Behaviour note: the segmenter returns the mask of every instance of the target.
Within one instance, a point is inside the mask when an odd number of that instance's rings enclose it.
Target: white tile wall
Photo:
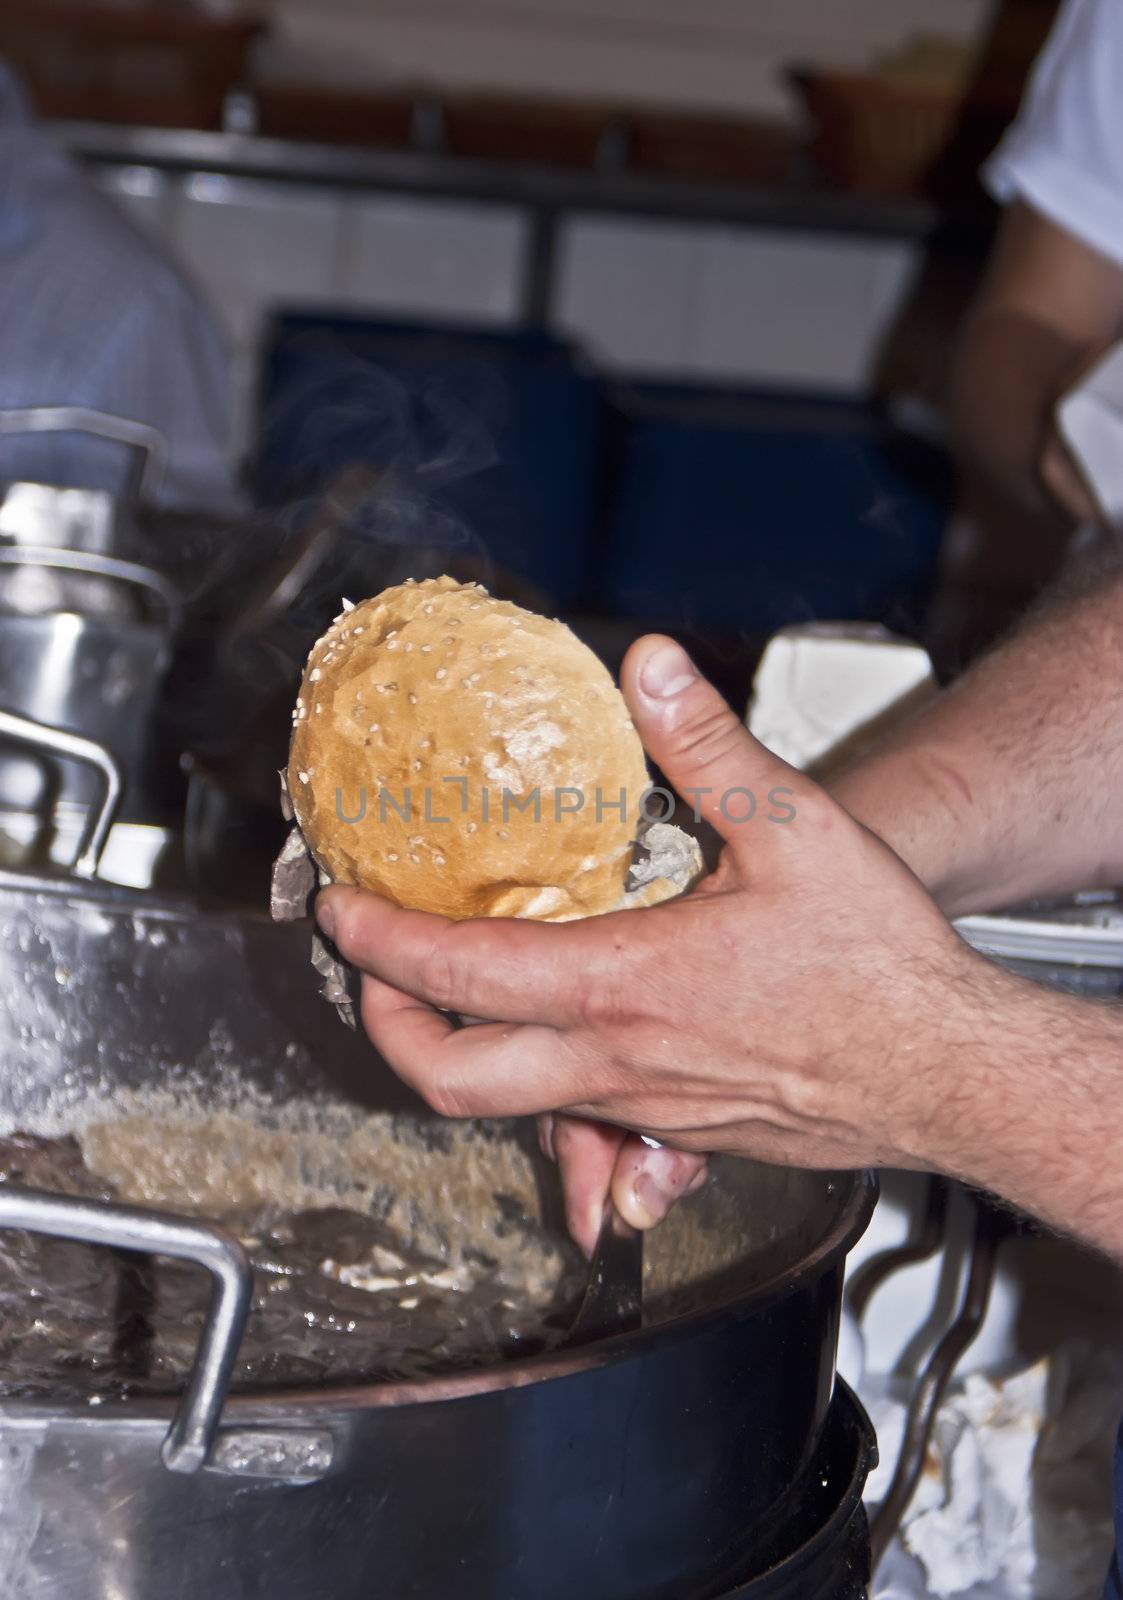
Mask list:
[[[253,435],[262,331],[271,310],[286,305],[328,304],[334,301],[339,263],[342,204],[339,194],[304,186],[197,175],[183,181],[169,221],[169,243],[218,312],[231,340],[234,426],[238,448],[245,449]]]
[[[330,190],[201,175],[188,179],[181,192],[172,231],[172,245],[221,314],[234,341],[240,345],[256,339],[262,317],[277,305],[320,303],[333,299],[340,257],[341,197]]]
[[[564,227],[556,322],[602,361],[624,371],[859,393],[866,385],[878,347],[918,268],[915,248],[905,242],[793,233],[577,218]]]
[[[855,392],[865,387],[879,346],[919,267],[917,247],[905,241],[759,231],[715,230],[709,237],[699,291],[694,358],[698,368],[712,377]]]
[[[389,197],[353,198],[344,205],[342,246],[335,284],[336,302],[356,309],[444,320],[466,319],[496,323],[510,322],[518,315],[521,272],[527,230],[524,216],[514,208]]]
[[[563,223],[559,229],[554,323],[587,347],[595,358],[619,369],[672,373],[690,369],[694,360],[700,291],[708,246],[704,231],[678,224],[575,217]]]

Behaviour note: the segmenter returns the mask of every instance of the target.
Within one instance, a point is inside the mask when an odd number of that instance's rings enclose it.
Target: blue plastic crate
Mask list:
[[[314,493],[345,465],[360,460],[386,472],[379,537],[405,545],[413,542],[469,558],[484,579],[496,565],[535,585],[546,601],[559,608],[574,603],[586,588],[591,538],[599,495],[605,413],[602,387],[563,343],[541,332],[511,333],[290,313],[277,318],[267,345],[261,401],[261,440],[255,484],[261,501],[274,505]]]
[[[865,406],[791,398],[728,397],[675,389],[645,390],[626,398],[615,422],[615,463],[603,538],[598,595],[605,610],[689,628],[767,633],[788,623],[812,620],[878,620],[900,628],[913,626],[933,579],[951,494],[950,469],[939,453],[898,433]]]

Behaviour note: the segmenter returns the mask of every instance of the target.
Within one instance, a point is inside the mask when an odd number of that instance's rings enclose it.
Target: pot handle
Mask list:
[[[106,1201],[89,1200],[0,1185],[0,1226],[193,1262],[210,1272],[213,1287],[206,1319],[188,1384],[160,1450],[164,1466],[173,1472],[194,1473],[205,1465],[217,1434],[233,1368],[249,1312],[253,1283],[251,1262],[239,1241],[222,1228],[155,1211]]]
[[[0,736],[54,755],[79,761],[95,767],[103,779],[104,793],[100,806],[89,811],[79,842],[76,858],[70,870],[74,877],[89,881],[96,876],[100,859],[122,797],[123,781],[120,766],[110,751],[95,741],[67,730],[43,724],[16,712],[0,707]]]
[[[171,581],[155,570],[135,562],[84,551],[33,545],[0,545],[0,564],[15,566],[37,566],[98,576],[142,588],[159,601],[165,611],[167,626],[172,633],[177,632],[181,621],[182,604],[179,592]]]
[[[125,445],[134,451],[137,461],[127,493],[140,499],[148,498],[160,485],[164,476],[168,451],[167,441],[162,433],[151,425],[79,405],[62,405],[0,410],[0,433],[21,434],[65,432],[80,432]]]

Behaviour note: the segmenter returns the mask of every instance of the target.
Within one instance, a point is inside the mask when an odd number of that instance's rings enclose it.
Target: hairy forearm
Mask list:
[[[1123,574],[1115,572],[1083,594],[1054,602],[912,721],[830,785],[833,795],[859,820],[886,841],[927,886],[949,916],[996,908],[1035,896],[1123,882]]]
[[[1077,1236],[1123,1261],[1123,1164],[1118,1157],[1117,1109],[1123,1088],[1123,1008],[1055,992],[980,961],[956,999],[944,1006],[943,1047],[916,1068],[934,1075],[930,1103],[938,1108],[930,1125],[918,1134],[929,1165],[994,1192],[1061,1231]]]

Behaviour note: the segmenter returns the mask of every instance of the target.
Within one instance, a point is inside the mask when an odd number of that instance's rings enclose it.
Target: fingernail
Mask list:
[[[669,640],[653,651],[644,662],[640,674],[640,685],[644,693],[653,699],[666,699],[682,692],[696,680],[698,674],[690,658],[682,648]]]
[[[317,901],[315,909],[316,921],[322,933],[329,939],[333,939],[335,930],[335,919],[334,910],[330,902],[321,896]]]
[[[635,1220],[639,1227],[653,1226],[662,1220],[670,1209],[673,1197],[665,1193],[658,1185],[650,1173],[640,1172],[634,1181],[633,1188],[633,1195],[637,1210],[643,1216],[637,1216]]]
[[[539,1119],[538,1128],[539,1145],[544,1156],[552,1162],[556,1162],[556,1153],[554,1137],[554,1116],[546,1114]]]

